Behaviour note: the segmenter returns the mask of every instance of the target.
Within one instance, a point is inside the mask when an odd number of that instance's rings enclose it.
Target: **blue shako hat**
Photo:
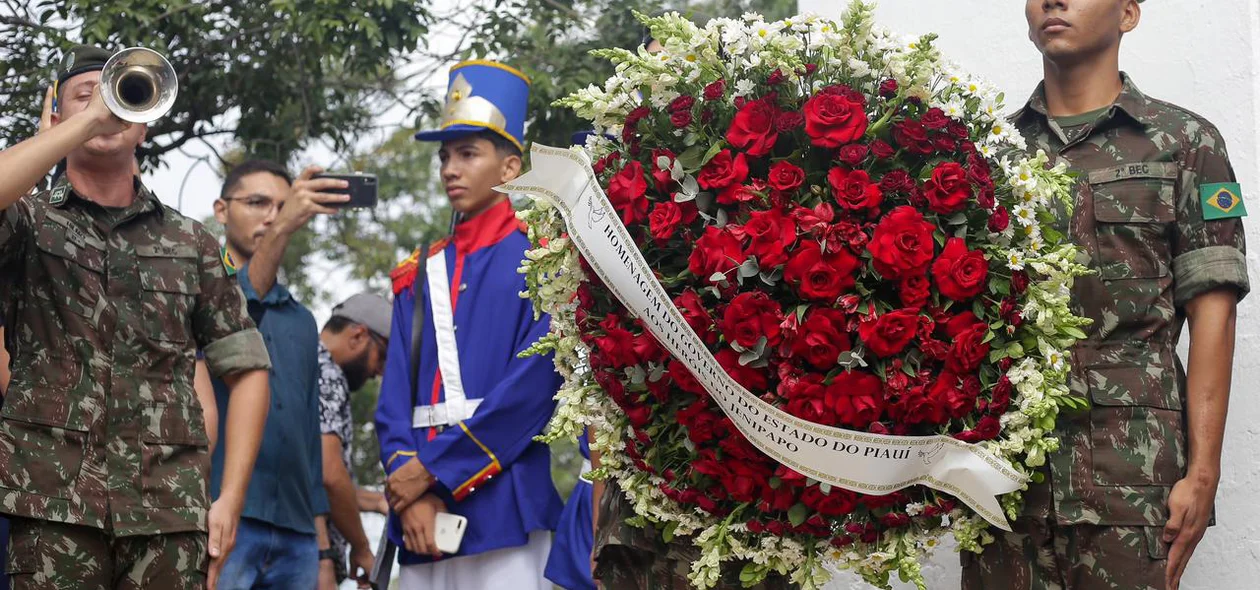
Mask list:
[[[456,64],[451,68],[447,94],[438,129],[417,132],[415,138],[421,141],[444,141],[488,129],[508,139],[524,152],[524,130],[530,86],[528,78],[518,70],[501,63],[485,60],[472,60]]]

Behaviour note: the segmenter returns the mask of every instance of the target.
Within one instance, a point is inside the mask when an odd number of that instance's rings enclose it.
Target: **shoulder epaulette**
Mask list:
[[[418,248],[412,254],[397,265],[390,273],[394,294],[398,295],[413,285],[416,279],[420,253]],[[444,238],[430,246],[428,256],[432,256],[443,250],[449,244],[449,238]]]

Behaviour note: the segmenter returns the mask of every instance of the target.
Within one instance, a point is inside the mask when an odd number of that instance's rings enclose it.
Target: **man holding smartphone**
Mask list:
[[[284,253],[292,236],[316,215],[335,213],[331,205],[348,200],[346,195],[327,192],[346,188],[343,180],[313,178],[322,170],[309,166],[293,183],[284,167],[268,161],[250,160],[235,167],[227,176],[219,200],[214,203],[216,219],[225,226],[226,243],[222,256],[245,296],[250,313],[262,334],[274,366],[270,374],[271,400],[257,463],[246,495],[235,551],[226,564],[221,579],[226,588],[315,588],[320,565],[315,517],[329,511],[322,475],[322,450],[319,417],[319,335],[313,315],[276,279]],[[219,494],[224,455],[217,448],[212,460],[211,493]],[[231,406],[223,383],[216,380],[214,387],[220,414],[226,414]]]
[[[454,229],[454,235],[426,252],[416,252],[393,272],[395,295],[392,327],[376,420],[391,507],[389,538],[401,547],[401,581],[403,590],[552,589],[543,574],[553,530],[563,507],[550,477],[550,454],[547,445],[533,441],[553,414],[559,380],[550,357],[517,357],[548,331],[549,317],[537,317],[529,301],[518,297],[526,284],[517,270],[529,243],[507,198],[492,188],[519,176],[529,82],[519,71],[496,62],[474,61],[454,65],[440,129],[416,134],[421,141],[440,141],[441,178],[452,208],[464,218]],[[442,555],[448,541],[459,541],[458,524],[442,514],[451,513],[468,519],[455,555]],[[417,371],[411,369],[413,350],[419,353]]]

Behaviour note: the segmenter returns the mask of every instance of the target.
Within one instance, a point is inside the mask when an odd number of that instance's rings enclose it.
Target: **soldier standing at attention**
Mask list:
[[[529,83],[519,71],[496,62],[472,61],[454,65],[440,128],[416,134],[421,141],[440,141],[441,178],[452,208],[464,217],[451,237],[426,252],[417,252],[393,271],[395,296],[392,325],[376,420],[391,507],[389,537],[400,547],[402,590],[551,590],[543,571],[562,504],[551,480],[549,447],[536,441],[556,407],[553,397],[561,382],[550,356],[517,357],[549,331],[549,316],[536,317],[532,304],[518,295],[526,286],[517,270],[529,243],[507,197],[492,188],[519,176]],[[441,511],[468,518],[459,552],[444,557],[437,547],[434,525]],[[413,342],[413,318],[422,315],[417,380],[409,367]],[[425,271],[420,273],[420,256],[426,256]]]
[[[0,422],[0,508],[14,518],[7,571],[15,588],[213,588],[217,571],[231,548],[266,414],[268,356],[236,286],[227,276],[215,238],[197,223],[164,206],[133,174],[134,152],[148,128],[121,122],[106,109],[97,86],[108,51],[78,46],[69,52],[58,70],[58,103],[51,129],[0,153],[0,273],[13,375]],[[230,416],[226,491],[213,505],[207,501],[208,440],[193,383],[195,349],[203,349],[210,371],[230,382],[235,403]],[[68,168],[48,190],[26,198],[25,193],[64,157]]]
[[[1080,173],[1071,218],[1060,227],[1087,256],[1096,274],[1077,279],[1073,293],[1074,312],[1094,320],[1072,354],[1072,390],[1092,402],[1088,412],[1060,415],[1061,450],[1050,456],[1044,482],[1029,489],[1025,514],[982,555],[963,554],[964,589],[1176,589],[1188,560],[1213,517],[1232,368],[1237,303],[1248,291],[1242,218],[1246,213],[1220,134],[1211,123],[1185,109],[1145,96],[1118,66],[1120,38],[1137,27],[1141,13],[1138,0],[1026,0],[1029,35],[1044,57],[1044,81],[1013,120],[1033,150],[1042,149]],[[1186,319],[1189,325],[1189,360],[1185,368],[1174,350]]]

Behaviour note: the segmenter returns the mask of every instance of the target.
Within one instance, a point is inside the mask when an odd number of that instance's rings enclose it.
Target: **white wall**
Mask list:
[[[1260,168],[1257,158],[1260,107],[1260,0],[1156,0],[1145,3],[1142,25],[1124,40],[1121,64],[1145,93],[1187,107],[1214,122],[1224,134],[1251,213],[1245,227],[1253,245],[1247,259],[1253,285],[1260,292]],[[1260,293],[1244,301],[1240,308],[1234,382],[1217,508],[1218,526],[1209,530],[1189,567],[1182,587],[1191,590],[1226,590],[1260,588],[1260,464],[1256,450],[1260,442]],[[882,0],[877,13],[882,24],[900,32],[917,34],[936,32],[943,51],[970,71],[986,76],[1005,91],[1010,111],[1019,107],[1041,78],[1040,59],[1027,37],[1022,2],[1015,0]],[[926,571],[929,589],[950,589],[959,587],[958,558],[953,552],[943,552]],[[847,2],[840,0],[800,0],[801,10],[835,18]],[[836,590],[869,588],[848,575],[838,577],[829,588]]]

